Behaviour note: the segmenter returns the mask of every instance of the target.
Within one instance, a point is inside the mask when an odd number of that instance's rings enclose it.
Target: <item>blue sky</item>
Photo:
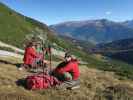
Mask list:
[[[99,19],[106,18],[110,20],[116,21],[120,21],[129,20],[133,19],[133,0],[0,0],[0,2],[2,2],[7,5],[13,9],[25,15],[36,19],[49,25],[58,23],[60,22],[78,20],[82,20]]]

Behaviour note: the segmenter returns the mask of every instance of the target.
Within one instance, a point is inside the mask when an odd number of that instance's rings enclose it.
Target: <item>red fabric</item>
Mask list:
[[[72,73],[73,80],[77,80],[79,77],[79,73],[80,75],[78,65],[78,61],[74,60],[71,61],[67,64],[64,66],[58,68],[58,66],[55,70],[55,72],[61,74],[65,73],[63,72],[68,72]]]
[[[50,87],[54,86],[58,84],[60,84],[60,83],[55,77],[48,75],[44,74],[46,75],[42,74],[40,74],[36,75],[28,76],[26,79],[27,88],[30,89],[36,90],[37,89],[46,89]]]
[[[35,49],[31,47],[27,47],[25,50],[24,59],[23,58],[24,64],[32,65],[32,64],[34,60],[37,56],[36,51]]]

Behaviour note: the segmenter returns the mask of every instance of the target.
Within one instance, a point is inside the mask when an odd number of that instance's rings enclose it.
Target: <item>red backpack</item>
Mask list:
[[[26,80],[26,84],[28,89],[34,89],[32,90],[39,89],[45,89],[58,85],[56,84],[60,84],[60,82],[53,76],[52,76],[45,74],[38,74],[36,75],[32,75],[27,77]]]

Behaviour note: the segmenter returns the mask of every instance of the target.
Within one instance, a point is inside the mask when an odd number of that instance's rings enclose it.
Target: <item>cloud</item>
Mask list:
[[[111,15],[113,13],[110,11],[105,12],[106,15]]]

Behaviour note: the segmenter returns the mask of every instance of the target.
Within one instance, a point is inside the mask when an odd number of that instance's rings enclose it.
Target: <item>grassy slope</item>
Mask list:
[[[21,47],[22,49],[22,45],[25,35],[34,33],[37,34],[42,33],[36,30],[41,30],[43,34],[48,34],[48,38],[51,42],[53,39],[51,38],[55,37],[55,41],[57,37],[53,35],[53,34],[48,28],[46,25],[39,22],[30,18],[24,16],[17,13],[6,6],[0,3],[0,23],[1,21],[0,26],[0,40],[6,43],[14,45],[18,47]]]
[[[33,27],[31,24],[26,21],[24,21],[24,16],[23,18],[19,15],[5,6],[1,4],[0,5],[0,22],[1,20],[0,27],[0,40],[4,41],[4,42],[18,46],[20,45],[18,44],[21,44],[25,35],[26,34],[30,33],[32,31]],[[12,41],[13,40],[15,41]]]
[[[106,61],[103,61],[103,63],[99,62],[101,63],[97,62],[95,62],[95,66],[92,65],[93,68],[96,68],[101,70],[114,72],[118,75],[120,75],[122,79],[128,78],[132,80],[133,80],[133,65],[129,64],[119,60],[109,59],[108,61],[104,60]]]
[[[26,76],[30,74],[29,72],[23,71],[22,72],[18,71],[15,65],[12,64],[14,64],[22,62],[20,59],[12,58],[8,58],[10,57],[6,58],[0,58],[0,72],[1,70],[0,77],[0,97],[4,99],[1,100],[20,100],[17,98],[20,98],[24,100],[65,100],[110,100],[107,98],[112,98],[112,100],[121,100],[132,100],[133,90],[133,81],[127,80],[118,80],[118,76],[114,75],[113,73],[101,71],[94,69],[88,68],[84,66],[80,66],[80,70],[81,76],[80,75],[81,84],[81,88],[78,90],[69,91],[71,90],[63,91],[61,91],[53,89],[43,90],[33,91],[29,91],[24,88],[21,86],[16,85],[15,81],[16,82],[19,79],[25,78]],[[9,63],[4,63],[1,61],[5,61]],[[54,63],[54,65],[55,67],[57,63]]]

